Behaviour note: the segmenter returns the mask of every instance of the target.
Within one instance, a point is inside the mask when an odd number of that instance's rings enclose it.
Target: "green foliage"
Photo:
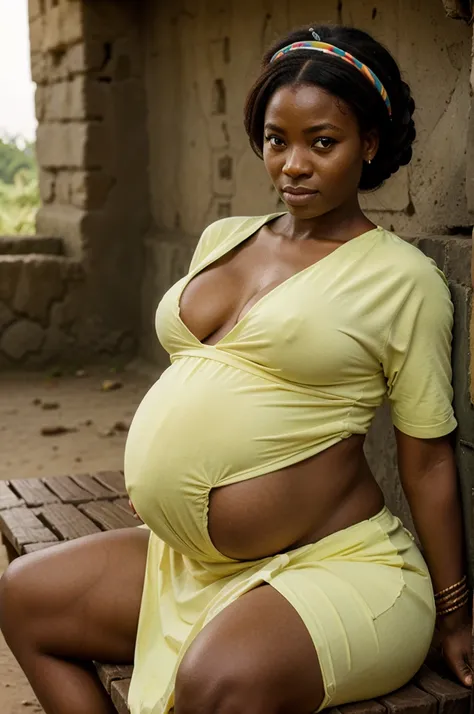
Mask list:
[[[11,138],[0,139],[0,234],[6,235],[25,234],[35,234],[35,216],[40,204],[34,144]]]
[[[18,171],[23,169],[32,170],[36,170],[36,162],[34,152],[34,144],[30,142],[21,141],[21,139],[4,137],[6,138],[0,138],[0,180],[8,184],[14,184],[15,176]],[[20,147],[20,142],[25,146]]]

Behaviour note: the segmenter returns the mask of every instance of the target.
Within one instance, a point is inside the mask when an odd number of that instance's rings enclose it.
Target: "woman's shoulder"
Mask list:
[[[430,282],[430,280],[447,282],[443,272],[439,268],[434,260],[422,252],[411,239],[404,238],[392,231],[379,226],[380,232],[380,239],[377,241],[379,253],[384,259],[390,267],[391,271],[399,272],[401,277],[405,276],[407,280],[411,279]]]

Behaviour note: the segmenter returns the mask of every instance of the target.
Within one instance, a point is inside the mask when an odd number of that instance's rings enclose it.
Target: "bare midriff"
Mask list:
[[[208,528],[214,547],[224,555],[235,559],[254,560],[309,544],[375,515],[382,509],[384,501],[382,493],[369,468],[363,451],[364,435],[353,435],[320,453],[286,468],[233,484],[212,489],[209,501]],[[180,317],[189,330],[202,344],[215,345],[235,326],[258,300],[287,278],[323,258],[339,246],[335,241],[285,240],[272,225],[266,225],[241,245],[196,275],[185,288],[180,301]]]

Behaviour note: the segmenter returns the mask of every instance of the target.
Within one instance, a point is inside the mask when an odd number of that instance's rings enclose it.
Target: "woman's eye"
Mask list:
[[[272,146],[274,147],[278,147],[278,148],[284,145],[284,144],[283,140],[276,136],[271,135],[265,137],[266,141]]]
[[[327,149],[334,145],[336,143],[335,140],[329,137],[320,137],[313,142],[315,146],[319,144],[318,148]]]

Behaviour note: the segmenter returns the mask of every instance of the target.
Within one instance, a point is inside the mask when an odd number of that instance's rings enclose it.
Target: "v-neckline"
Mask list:
[[[179,323],[197,346],[209,349],[216,349],[234,333],[259,306],[264,301],[285,285],[291,282],[296,278],[305,274],[325,262],[338,252],[349,244],[356,242],[381,229],[379,225],[347,241],[323,257],[299,271],[294,273],[277,285],[255,302],[240,320],[219,340],[214,344],[210,345],[200,341],[189,329],[181,318],[181,299],[184,291],[193,278],[234,249],[257,233],[261,228],[277,218],[286,215],[287,211],[265,215],[261,221],[251,227],[251,231],[238,239],[229,246],[223,241],[224,249],[216,255],[217,247],[211,252],[206,260],[198,265],[193,271],[187,274],[184,278],[176,299],[176,310]]]

